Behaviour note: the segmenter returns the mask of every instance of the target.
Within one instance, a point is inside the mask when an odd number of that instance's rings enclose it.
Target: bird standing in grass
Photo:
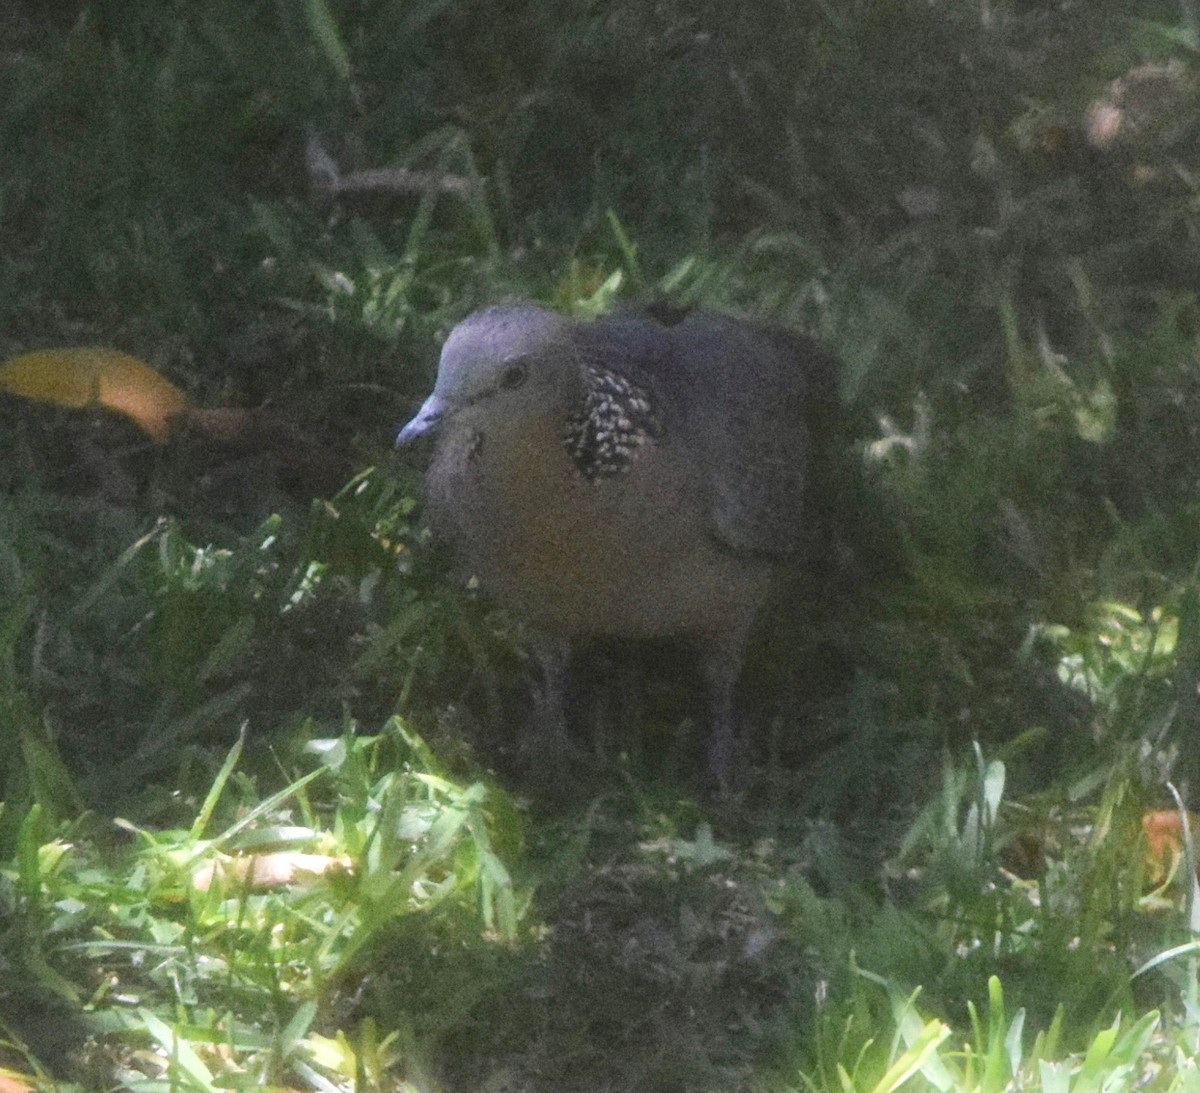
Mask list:
[[[698,312],[672,324],[638,312],[584,323],[529,305],[482,309],[454,327],[444,347],[433,392],[397,437],[398,447],[426,437],[433,445],[424,491],[433,532],[451,544],[463,569],[540,634],[536,652],[546,677],[539,704],[544,746],[565,745],[564,691],[571,641],[586,637],[649,638],[675,635],[694,639],[700,651],[711,722],[707,763],[718,788],[728,790],[733,775],[734,697],[750,630],[779,564],[800,555],[809,537],[809,481],[815,408],[836,402],[837,360],[802,334]]]

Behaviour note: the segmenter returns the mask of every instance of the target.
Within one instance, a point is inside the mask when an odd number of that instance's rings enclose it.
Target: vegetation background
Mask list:
[[[5,1089],[599,1090],[1200,1089],[1194,849],[1185,804],[1195,802],[1200,651],[1200,17],[1193,1],[667,0],[208,0],[9,0],[0,13],[0,358],[62,346],[110,346],[148,362],[200,407],[246,411],[230,432],[184,420],[160,443],[123,415],[0,396],[0,1009]],[[440,336],[471,309],[516,296],[586,315],[657,297],[777,320],[816,332],[847,362],[836,450],[859,484],[838,504],[837,542],[780,596],[744,685],[750,773],[740,798],[719,806],[695,795],[694,689],[683,657],[657,650],[644,692],[614,704],[607,658],[589,659],[593,757],[557,796],[511,760],[528,681],[519,627],[449,584],[419,522],[414,471],[389,453],[391,433],[429,386]]]

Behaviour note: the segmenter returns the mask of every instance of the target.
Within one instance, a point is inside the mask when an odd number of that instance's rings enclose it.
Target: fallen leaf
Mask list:
[[[14,357],[0,367],[0,390],[16,395],[72,408],[102,407],[127,416],[156,441],[164,441],[171,430],[171,419],[189,407],[183,392],[149,365],[125,353],[101,348],[64,348],[35,351]]]
[[[298,852],[273,852],[261,854],[233,856],[223,856],[201,867],[192,875],[192,884],[198,891],[207,891],[217,876],[228,882],[255,889],[278,888],[300,883],[309,883],[330,872],[350,870],[351,864],[349,858]]]
[[[1183,853],[1184,843],[1182,816],[1178,810],[1159,810],[1143,814],[1142,827],[1151,882],[1158,885],[1173,872],[1179,859]],[[1187,815],[1189,829],[1194,839],[1200,834],[1200,816],[1190,811]]]

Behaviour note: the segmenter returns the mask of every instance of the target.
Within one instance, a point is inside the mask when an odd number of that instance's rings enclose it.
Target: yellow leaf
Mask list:
[[[98,348],[66,348],[30,352],[11,359],[0,368],[0,391],[72,408],[102,407],[126,415],[155,440],[164,440],[170,431],[172,418],[188,407],[188,400],[182,391],[144,362],[121,352]]]

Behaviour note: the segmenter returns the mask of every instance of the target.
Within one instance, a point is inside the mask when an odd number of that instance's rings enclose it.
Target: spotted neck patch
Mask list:
[[[584,369],[586,390],[582,406],[568,417],[563,434],[564,446],[580,473],[590,481],[627,473],[642,446],[660,436],[660,426],[647,391],[617,373],[588,364]]]

